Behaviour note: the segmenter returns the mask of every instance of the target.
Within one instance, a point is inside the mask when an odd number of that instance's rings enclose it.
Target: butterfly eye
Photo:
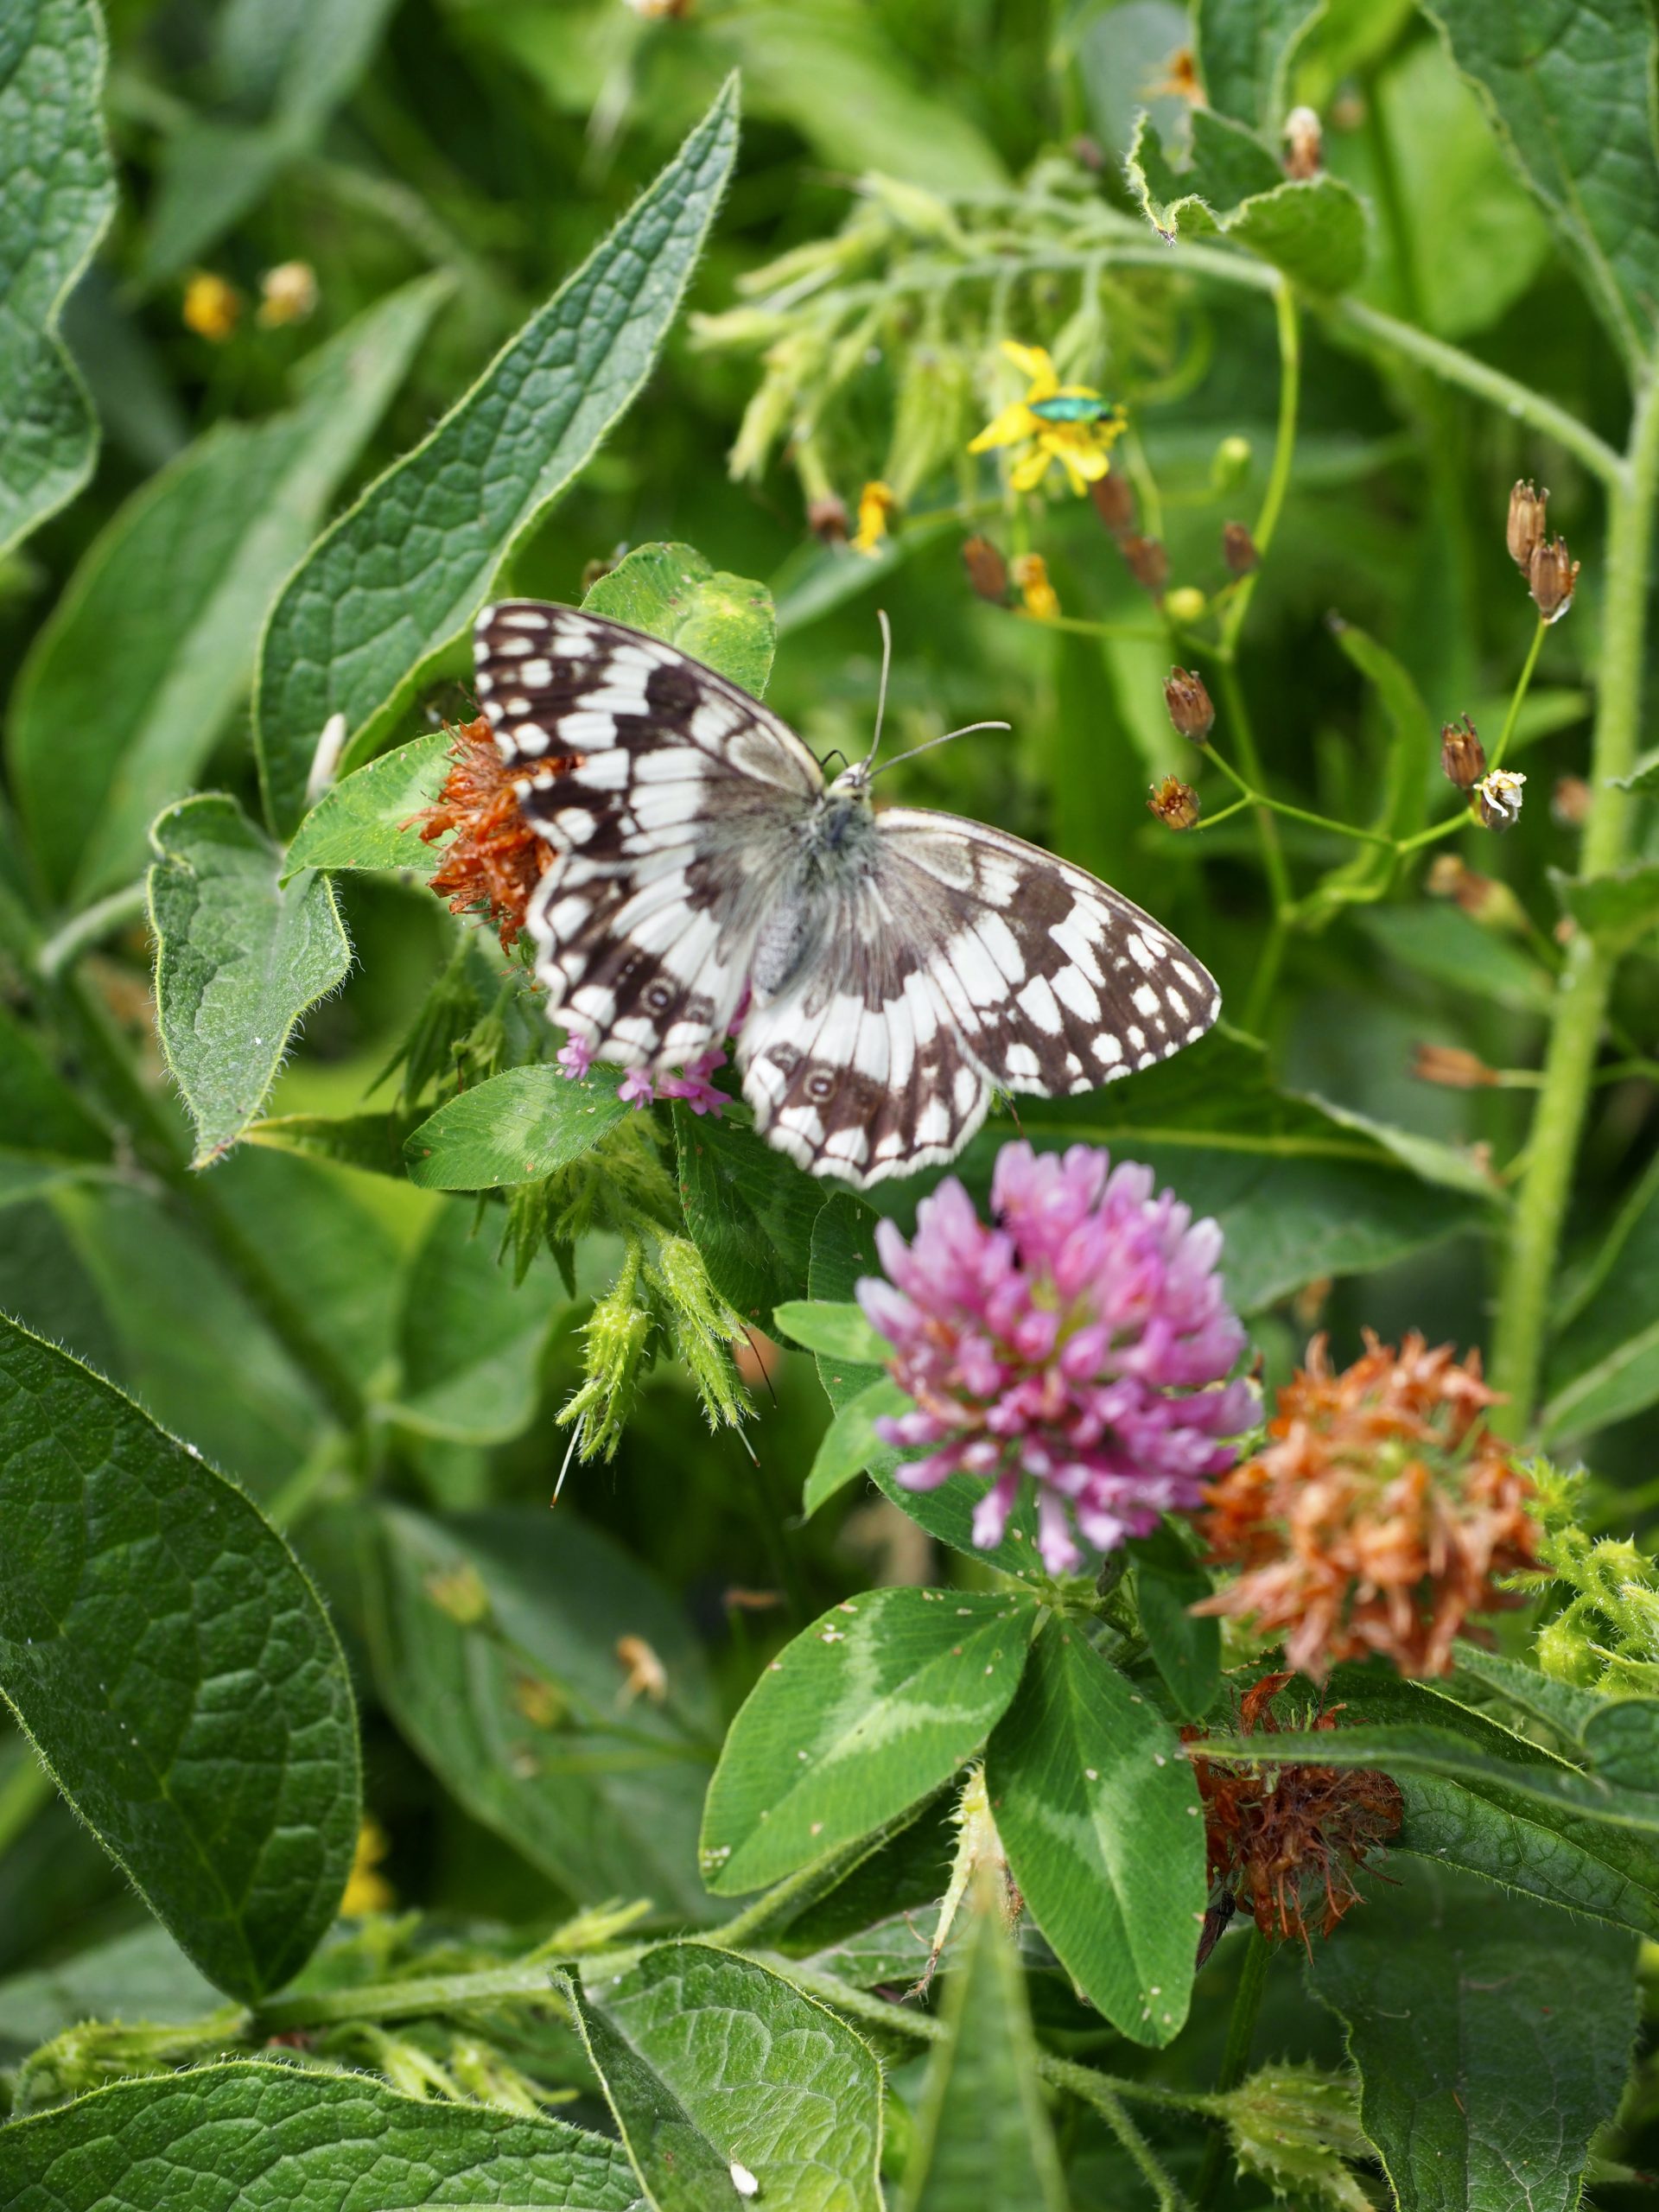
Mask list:
[[[805,1086],[808,1096],[815,1103],[826,1103],[834,1095],[836,1086],[836,1079],[834,1074],[827,1071],[819,1071],[810,1077]]]

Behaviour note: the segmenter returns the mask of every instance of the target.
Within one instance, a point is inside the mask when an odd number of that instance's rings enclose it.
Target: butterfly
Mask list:
[[[760,1132],[804,1168],[863,1186],[955,1157],[982,1124],[995,1091],[1077,1094],[1162,1059],[1204,1034],[1219,1011],[1218,988],[1200,962],[1141,911],[1096,878],[1000,830],[935,810],[872,808],[868,759],[830,779],[785,723],[734,683],[665,643],[591,613],[517,599],[484,607],[475,627],[476,690],[528,820],[554,850],[525,915],[550,1016],[604,1061],[664,1073],[721,1045],[733,1029],[742,1090]]]

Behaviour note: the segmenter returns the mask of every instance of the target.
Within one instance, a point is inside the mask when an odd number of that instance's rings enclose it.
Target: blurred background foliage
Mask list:
[[[65,318],[105,430],[94,485],[0,568],[0,658],[9,683],[77,563],[127,500],[207,433],[293,405],[296,361],[397,285],[436,270],[454,284],[334,502],[411,446],[654,175],[734,66],[745,83],[741,165],[683,323],[641,402],[514,564],[515,589],[569,602],[619,546],[679,539],[775,593],[781,634],[770,700],[819,753],[862,744],[875,695],[878,601],[894,628],[893,710],[906,742],[984,715],[1014,724],[909,766],[904,795],[1003,823],[1101,873],[1179,930],[1244,1006],[1268,920],[1249,817],[1202,839],[1173,837],[1145,811],[1148,785],[1194,762],[1164,711],[1169,645],[1088,499],[1053,504],[1034,531],[1065,612],[1137,634],[1076,635],[976,598],[963,571],[962,445],[1007,394],[995,340],[1052,338],[1079,308],[1064,273],[966,285],[937,327],[920,299],[887,298],[820,423],[815,462],[850,510],[920,418],[932,438],[879,563],[814,541],[798,474],[778,458],[734,480],[727,462],[762,371],[741,321],[754,272],[864,223],[924,255],[950,202],[995,245],[997,196],[1046,159],[1057,195],[1096,193],[1128,209],[1119,170],[1140,106],[1179,136],[1185,103],[1166,86],[1188,18],[1169,1],[702,0],[664,16],[592,0],[111,0],[108,111],[121,173],[120,214]],[[302,1374],[169,1203],[143,1179],[64,1174],[0,1212],[0,1303],[116,1378],[286,1520],[334,1603],[365,1692],[368,1797],[390,1842],[378,1872],[396,1898],[453,1915],[550,1922],[572,1900],[550,1868],[589,1863],[567,1838],[510,1847],[482,1779],[438,1738],[444,1686],[410,1657],[397,1596],[428,1539],[411,1520],[409,1556],[365,1562],[346,1499],[353,1476]],[[1534,621],[1503,542],[1510,484],[1538,474],[1573,546],[1597,544],[1594,486],[1536,434],[1405,365],[1385,366],[1308,317],[1295,475],[1242,648],[1242,672],[1271,782],[1314,810],[1364,822],[1381,802],[1390,728],[1330,617],[1369,631],[1409,672],[1430,717],[1498,723]],[[384,1489],[419,1511],[545,1507],[564,1444],[550,1417],[575,1382],[580,1319],[546,1259],[517,1294],[473,1202],[255,1146],[212,1170],[225,1210],[277,1267],[382,1414],[376,1445]],[[669,1666],[668,1726],[705,1755],[768,1649],[851,1586],[938,1572],[925,1536],[890,1507],[851,1500],[802,1525],[798,1490],[825,1416],[810,1360],[790,1352],[752,1361],[753,1461],[733,1436],[708,1437],[684,1377],[658,1367],[613,1463],[577,1474],[567,1496],[593,1537],[592,1694],[625,1684],[615,1638],[644,1634]],[[1555,909],[1547,871],[1573,868],[1577,831],[1548,793],[1584,766],[1600,581],[1591,550],[1571,620],[1552,632],[1520,731],[1531,796],[1518,829],[1445,847],[1513,887],[1533,931],[1487,931],[1413,883],[1297,938],[1262,1023],[1284,1085],[1504,1165],[1525,1137],[1523,1093],[1427,1087],[1409,1071],[1418,1044],[1462,1046],[1501,1069],[1537,1065]],[[1296,91],[1324,113],[1327,164],[1373,211],[1363,296],[1542,389],[1619,444],[1628,403],[1605,336],[1432,29],[1405,0],[1333,0],[1298,57]],[[1101,283],[1077,351],[1131,416],[1130,475],[1158,496],[1173,588],[1222,585],[1221,524],[1260,505],[1280,394],[1271,301],[1261,294],[1126,269]],[[312,1018],[269,1111],[346,1115],[392,1095],[383,1076],[450,960],[454,926],[418,882],[341,879],[355,969]],[[0,1970],[38,1963],[133,1919],[118,1877],[60,1805],[36,1810],[31,1773],[14,1738],[0,1748]],[[1486,1333],[1489,1252],[1454,1232],[1380,1271],[1300,1286],[1254,1319],[1271,1375],[1321,1325],[1348,1357],[1363,1326],[1469,1344]],[[1599,1091],[1578,1191],[1586,1301],[1611,1219],[1627,1199],[1623,1306],[1637,1319],[1659,1257],[1647,1210],[1655,1093],[1643,1076]],[[1659,1427],[1659,1371],[1570,1443],[1642,1509]],[[150,1062],[143,930],[136,925],[88,963],[105,1004]],[[647,1847],[666,1799],[619,1808],[601,1793],[590,1808],[643,1855],[577,1897],[654,1888]],[[237,709],[195,780],[257,804],[245,709]],[[1659,969],[1639,956],[1621,970],[1619,1020],[1642,1038],[1659,1011]],[[266,273],[297,261],[315,274],[315,305],[295,320],[271,310]],[[1292,824],[1286,845],[1304,875],[1353,850]],[[995,501],[976,520],[1018,551]],[[531,1571],[496,1542],[494,1576]],[[577,1287],[607,1280],[601,1249]]]

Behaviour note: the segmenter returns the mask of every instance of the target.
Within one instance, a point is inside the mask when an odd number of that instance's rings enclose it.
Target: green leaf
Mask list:
[[[776,622],[771,594],[765,585],[716,570],[702,554],[689,545],[673,543],[641,545],[597,582],[582,600],[583,611],[646,632],[709,666],[758,698],[763,696],[770,674],[776,639]]]
[[[751,2196],[769,2212],[880,2212],[880,2073],[872,2052],[834,2014],[767,1968],[730,1953],[688,1941],[653,1948],[630,1973],[581,1988],[567,1981],[594,2064],[649,2204],[659,2212],[707,2212]]]
[[[105,41],[91,0],[36,0],[27,10],[11,10],[0,33],[0,387],[6,399],[0,422],[0,556],[75,497],[92,474],[99,442],[96,420],[86,390],[58,332],[60,307],[90,259],[114,211],[117,190],[101,115]]]
[[[818,1447],[803,1491],[803,1516],[809,1517],[868,1466],[874,1457],[889,1449],[877,1434],[874,1424],[878,1418],[898,1414],[910,1408],[912,1402],[898,1384],[884,1375],[853,1396],[836,1414]]]
[[[1342,2018],[1362,2082],[1361,2115],[1366,2133],[1379,2152],[1402,2212],[1572,2212],[1578,2203],[1591,2135],[1614,2111],[1625,2082],[1635,2027],[1634,1947],[1628,1936],[1421,1863],[1400,1872],[1399,1888],[1376,1887],[1332,1940],[1317,1945],[1307,1970],[1313,1991]]]
[[[741,1316],[762,1325],[777,1306],[799,1299],[807,1287],[813,1224],[825,1201],[824,1186],[751,1130],[709,1116],[698,1116],[677,1103],[673,1114],[681,1194],[688,1230],[718,1292]]]
[[[1577,1300],[1548,1355],[1541,1434],[1547,1442],[1566,1436],[1585,1436],[1659,1402],[1659,1163],[1644,1172],[1605,1236]]]
[[[1160,1674],[1180,1715],[1193,1721],[1201,1719],[1214,1703],[1221,1685],[1220,1624],[1211,1617],[1195,1618],[1189,1609],[1212,1593],[1212,1581],[1172,1530],[1166,1526],[1149,1538],[1133,1540],[1128,1548],[1135,1561],[1136,1598],[1141,1625]]]
[[[220,1996],[162,1927],[152,1923],[43,1967],[0,1980],[0,2057],[10,2064],[70,2027],[95,2018],[174,2025],[198,2020],[219,2006]]]
[[[1427,816],[1429,771],[1434,757],[1431,741],[1433,728],[1414,681],[1399,661],[1365,632],[1334,616],[1328,623],[1340,649],[1375,690],[1389,726],[1382,799],[1370,824],[1379,833],[1399,840],[1422,828]],[[1317,924],[1340,906],[1370,902],[1385,896],[1398,873],[1399,855],[1381,846],[1366,845],[1355,856],[1326,874],[1305,905],[1310,918]]]
[[[1557,869],[1549,870],[1550,881],[1562,910],[1607,951],[1618,956],[1630,949],[1659,923],[1659,862],[1643,861],[1611,874],[1589,878],[1573,878]]]
[[[1634,1698],[1605,1704],[1586,1721],[1582,1738],[1586,1753],[1594,1772],[1627,1789],[1650,1793],[1659,1791],[1659,1700]]]
[[[187,800],[163,813],[150,833],[157,859],[149,873],[149,913],[156,944],[156,990],[157,1029],[168,1065],[185,1099],[196,1133],[194,1166],[207,1166],[230,1149],[260,1109],[303,1014],[342,982],[352,953],[327,878],[308,874],[281,885],[281,854],[230,798],[211,793]]]
[[[702,1658],[674,1602],[611,1541],[576,1519],[566,1503],[556,1513],[505,1510],[439,1521],[398,1508],[382,1508],[364,1523],[366,1633],[376,1685],[397,1727],[462,1806],[582,1904],[646,1896],[665,1914],[700,1922],[711,1910],[696,1872],[696,1825],[713,1753],[713,1719]],[[624,1700],[627,1675],[615,1647],[622,1636],[642,1637],[663,1662],[670,1688],[665,1704]]]
[[[883,1368],[892,1355],[892,1345],[867,1319],[857,1304],[809,1300],[789,1300],[775,1307],[772,1318],[776,1329],[817,1355],[832,1361]]]
[[[1416,975],[1463,994],[1522,1013],[1548,1014],[1554,997],[1553,977],[1512,938],[1481,925],[1452,904],[1424,903],[1375,909],[1356,918],[1363,929],[1391,957]]]
[[[335,714],[344,714],[350,734],[342,765],[356,765],[418,683],[423,664],[464,632],[511,553],[582,467],[642,387],[678,307],[731,170],[737,143],[737,88],[729,83],[676,157],[586,263],[524,326],[423,442],[383,475],[318,543],[276,601],[262,642],[256,696],[256,738],[268,817],[279,833],[290,834],[302,811],[309,767],[321,732]]]
[[[1144,116],[1125,167],[1130,188],[1153,226],[1169,241],[1220,234],[1240,245],[1316,293],[1337,293],[1351,288],[1365,272],[1369,232],[1364,207],[1349,185],[1329,175],[1286,181],[1275,161],[1247,130],[1200,108],[1193,113],[1194,164],[1190,170],[1174,170],[1163,153],[1155,124]]]
[[[435,2203],[514,2212],[634,2212],[639,2199],[626,2161],[615,2144],[555,2120],[531,2120],[474,2103],[416,2102],[365,2074],[339,2075],[264,2062],[219,2064],[164,2078],[129,2081],[0,2130],[0,2197],[13,2212],[356,2212],[371,2202],[378,2212],[422,2212]]]
[[[422,1112],[404,1113],[389,1110],[341,1117],[307,1115],[289,1115],[254,1121],[244,1130],[244,1142],[405,1180],[404,1145],[423,1117]]]
[[[1364,206],[1349,185],[1333,175],[1321,175],[1307,180],[1288,181],[1249,200],[1219,226],[1225,236],[1277,267],[1299,283],[1319,294],[1337,294],[1352,288],[1363,276],[1369,254],[1369,225]]]
[[[1225,1236],[1221,1268],[1236,1306],[1253,1313],[1314,1279],[1368,1270],[1491,1219],[1491,1201],[1425,1182],[1378,1135],[1349,1125],[1328,1107],[1274,1085],[1261,1046],[1224,1028],[1164,1064],[1077,1101],[1022,1100],[1020,1116],[1025,1136],[1043,1149],[1079,1141],[1109,1146],[1115,1156],[1147,1162],[1197,1216],[1214,1215]],[[1010,1132],[1000,1123],[980,1133],[953,1170],[982,1203],[988,1198],[994,1158]],[[882,1203],[907,1206],[914,1198],[906,1192]]]
[[[542,1360],[550,1327],[568,1302],[550,1253],[538,1251],[523,1283],[515,1285],[512,1268],[499,1263],[499,1215],[479,1220],[473,1208],[453,1202],[439,1211],[408,1269],[398,1335],[404,1376],[402,1394],[386,1413],[421,1433],[473,1444],[507,1442],[528,1427],[540,1401]]]
[[[19,1154],[52,1162],[103,1162],[110,1157],[111,1135],[50,1064],[33,1035],[0,1006],[0,1158],[14,1159]]]
[[[1025,1601],[934,1590],[890,1588],[868,1592],[833,1608],[773,1657],[734,1721],[708,1795],[699,1853],[704,1880],[714,1894],[734,1895],[758,1889],[880,1828],[942,1787],[978,1750],[1014,1694],[1036,1616]]]
[[[1196,1946],[1194,1930],[1206,1900],[1204,1828],[1192,1770],[1174,1730],[1084,1638],[1080,1624],[1055,1621],[1033,1647],[1019,1694],[990,1740],[986,1780],[1013,1875],[1038,1926],[1081,1991],[1122,2034],[1141,2044],[1161,2048],[1178,2033],[1188,2013]]]
[[[427,1189],[470,1191],[508,1186],[541,1179],[569,1165],[590,1149],[631,1110],[618,1096],[614,1071],[601,1070],[575,1082],[550,1064],[513,1068],[463,1091],[419,1123],[406,1140],[404,1154],[410,1181]]]
[[[332,112],[353,88],[369,62],[396,0],[291,0],[279,7],[269,0],[229,0],[217,23],[217,74],[228,103],[226,114],[194,116],[162,141],[160,175],[144,261],[144,277],[153,284],[198,259],[262,200],[283,169],[314,147]]]
[[[1289,73],[1295,50],[1309,29],[1325,14],[1325,0],[1198,0],[1194,18],[1198,60],[1210,106],[1223,116],[1234,118],[1274,141],[1290,106]]]
[[[1275,190],[1285,180],[1281,166],[1254,132],[1215,111],[1200,107],[1192,111],[1191,153],[1185,166],[1178,168],[1170,162],[1155,126],[1146,118],[1129,156],[1129,179],[1150,220],[1166,237],[1215,232],[1224,217],[1250,197]]]
[[[1453,60],[1479,96],[1501,144],[1554,228],[1567,264],[1576,272],[1633,371],[1644,371],[1654,347],[1655,301],[1659,299],[1659,157],[1656,156],[1649,104],[1654,60],[1652,17],[1643,0],[1516,0],[1500,9],[1478,0],[1425,0],[1424,12],[1438,25]]]
[[[412,740],[360,767],[326,791],[302,823],[289,847],[285,868],[290,874],[307,868],[364,870],[411,870],[426,878],[440,865],[441,850],[423,841],[418,817],[436,800],[454,740],[447,729]]]
[[[921,2094],[916,2141],[905,2168],[902,2212],[981,2212],[983,2207],[1020,2208],[1020,2212],[1065,2212],[1067,2198],[1036,2065],[1037,2056],[1020,1960],[1001,1921],[1001,1900],[982,1887],[975,1897],[971,1927],[947,1979],[943,2018],[949,2037],[933,2049]]]
[[[0,1560],[0,1674],[6,1696],[67,1796],[194,1961],[229,1994],[251,2000],[282,1986],[302,1964],[332,1918],[353,1859],[359,1816],[358,1753],[351,1692],[339,1645],[313,1590],[287,1547],[245,1496],[75,1359],[0,1320],[0,1516],[9,1533]]]
[[[261,624],[272,599],[310,541],[335,491],[386,408],[452,284],[445,276],[407,285],[359,317],[301,365],[299,400],[291,409],[255,423],[226,423],[211,431],[124,503],[85,556],[31,652],[10,713],[9,745],[21,810],[51,891],[79,905],[134,877],[144,866],[147,828],[161,809],[192,785],[249,686]]]

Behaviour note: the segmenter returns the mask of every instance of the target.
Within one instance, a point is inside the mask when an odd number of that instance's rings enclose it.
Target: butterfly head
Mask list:
[[[870,804],[869,789],[874,770],[868,759],[848,765],[829,785],[827,796],[832,798],[857,799],[867,805]]]

